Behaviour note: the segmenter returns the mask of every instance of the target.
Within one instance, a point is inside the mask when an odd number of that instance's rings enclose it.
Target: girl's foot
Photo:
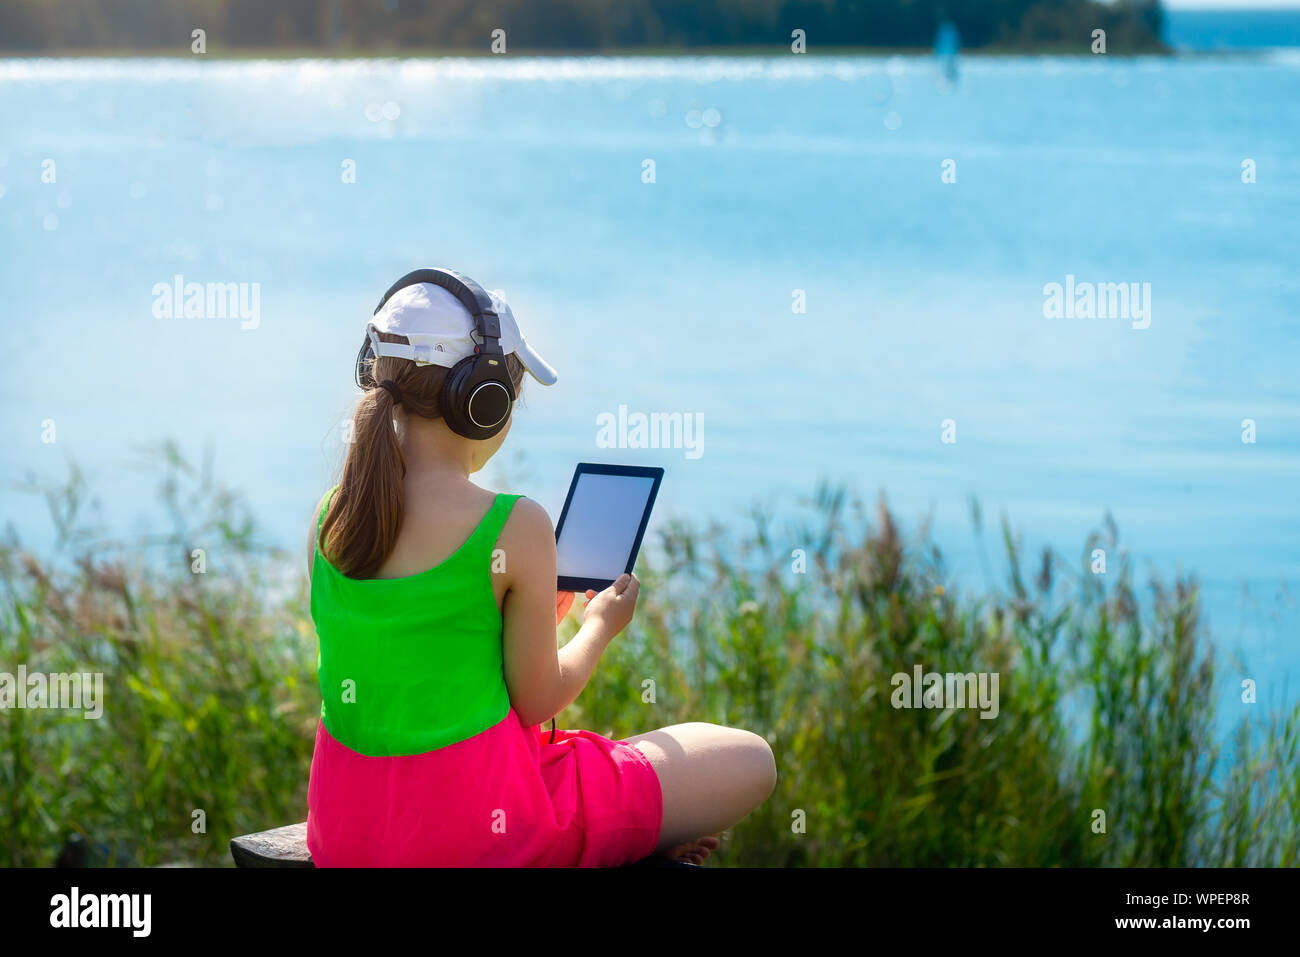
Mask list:
[[[671,860],[698,865],[702,865],[704,861],[711,853],[719,847],[719,838],[715,835],[700,838],[673,847],[666,856]]]

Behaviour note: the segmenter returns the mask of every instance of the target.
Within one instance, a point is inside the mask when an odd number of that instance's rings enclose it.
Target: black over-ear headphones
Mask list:
[[[471,314],[480,344],[476,342],[474,354],[461,359],[447,372],[439,397],[440,411],[448,426],[457,434],[472,439],[487,439],[499,433],[508,420],[516,394],[508,373],[500,341],[500,321],[490,295],[472,279],[450,269],[426,268],[409,272],[390,287],[374,310],[376,315],[395,293],[408,286],[423,283],[434,284],[451,292]],[[358,354],[355,372],[356,383],[363,389],[375,388],[377,384],[372,373],[375,354],[368,334]]]

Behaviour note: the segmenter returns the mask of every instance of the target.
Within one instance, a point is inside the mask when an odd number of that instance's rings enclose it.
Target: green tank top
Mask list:
[[[319,640],[319,678],[324,728],[339,742],[368,757],[422,754],[472,737],[506,718],[510,704],[503,671],[502,622],[492,585],[492,555],[497,538],[519,496],[500,494],[468,539],[447,559],[427,571],[397,579],[351,579],[339,572],[320,551],[319,531],[337,486],[331,490],[318,520],[309,605]]]

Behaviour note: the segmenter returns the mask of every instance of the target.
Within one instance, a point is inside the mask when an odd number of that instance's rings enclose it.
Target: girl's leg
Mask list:
[[[645,754],[658,774],[663,796],[663,819],[657,851],[663,852],[703,836],[716,833],[734,825],[764,801],[775,789],[776,769],[771,748],[765,739],[748,731],[705,723],[692,722],[662,728],[625,739]]]

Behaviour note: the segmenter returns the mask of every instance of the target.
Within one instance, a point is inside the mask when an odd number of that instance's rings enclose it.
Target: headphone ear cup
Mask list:
[[[503,358],[479,355],[462,359],[452,368],[444,380],[440,396],[442,416],[453,432],[468,438],[481,440],[493,437],[500,432],[508,421],[512,404],[516,397],[514,389],[506,373]]]
[[[474,361],[474,357],[468,357],[458,361],[448,372],[444,379],[439,396],[440,411],[444,420],[452,431],[459,435],[472,438],[466,430],[467,423],[463,399],[463,391],[461,384],[466,372]]]
[[[368,336],[364,341],[358,353],[354,371],[354,378],[358,386],[364,389],[374,388],[377,384],[373,376],[373,366],[376,358]]]

